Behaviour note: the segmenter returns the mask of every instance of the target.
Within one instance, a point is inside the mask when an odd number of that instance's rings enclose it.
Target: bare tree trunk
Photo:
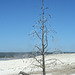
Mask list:
[[[45,75],[45,63],[44,50],[44,0],[42,0],[42,8],[43,14],[43,18],[42,29],[43,27],[42,32],[42,49],[43,53],[42,51],[43,63],[43,75]]]

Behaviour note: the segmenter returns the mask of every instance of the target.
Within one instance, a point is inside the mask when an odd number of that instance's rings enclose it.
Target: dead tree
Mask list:
[[[51,17],[48,13],[47,15],[48,17],[46,17],[45,15],[45,11],[44,13],[45,9],[49,9],[48,8],[44,8],[44,0],[42,0],[42,9],[41,7],[42,11],[42,15],[41,13],[38,21],[37,21],[35,25],[33,25],[34,30],[33,33],[33,37],[34,37],[36,33],[36,36],[40,39],[41,43],[41,49],[39,46],[35,45],[35,46],[38,50],[38,52],[40,52],[42,56],[42,57],[41,61],[39,60],[35,57],[36,61],[39,63],[40,63],[41,66],[39,67],[41,67],[43,71],[43,75],[46,75],[45,68],[45,53],[47,53],[48,49],[47,50],[48,44],[48,34],[49,32],[52,38],[53,38],[51,31],[54,32],[56,32],[50,28],[51,26],[52,25],[48,24],[48,18],[49,16],[51,19]],[[41,62],[42,61],[42,64]]]

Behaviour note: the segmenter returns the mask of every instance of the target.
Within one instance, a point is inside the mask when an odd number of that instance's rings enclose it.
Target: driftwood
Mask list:
[[[30,75],[26,73],[22,71],[21,72],[20,70],[19,75]]]

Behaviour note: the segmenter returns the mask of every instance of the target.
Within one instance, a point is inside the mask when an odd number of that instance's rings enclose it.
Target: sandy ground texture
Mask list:
[[[30,74],[31,75],[42,75],[42,69],[40,68],[41,66],[40,65],[36,60],[36,58],[38,59],[37,60],[41,61],[41,58],[43,57],[39,56],[37,57],[35,58],[28,58],[22,59],[10,60],[0,61],[0,75],[19,75],[19,72],[22,71]],[[75,53],[71,54],[53,54],[45,56],[46,68],[46,75],[75,75]]]

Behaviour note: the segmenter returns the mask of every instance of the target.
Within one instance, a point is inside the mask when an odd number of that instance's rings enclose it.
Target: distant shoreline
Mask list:
[[[36,52],[0,52],[0,58],[20,58],[18,57],[22,58],[27,57],[30,55],[32,55]],[[54,51],[52,52],[48,52],[45,54],[66,54],[67,53],[67,54],[71,53],[75,53],[75,52],[67,52],[58,51]],[[38,51],[37,54],[38,56],[40,54],[41,55]]]
[[[10,60],[17,59],[29,58],[33,57],[33,54],[35,53],[31,52],[0,52],[0,61],[4,60],[2,61],[6,60]],[[56,51],[54,52],[47,52],[46,56],[47,55],[54,54],[71,54],[75,53],[75,52],[62,52]],[[38,53],[37,56],[40,56],[38,55],[39,53]],[[40,55],[41,55],[42,54],[40,54]]]

